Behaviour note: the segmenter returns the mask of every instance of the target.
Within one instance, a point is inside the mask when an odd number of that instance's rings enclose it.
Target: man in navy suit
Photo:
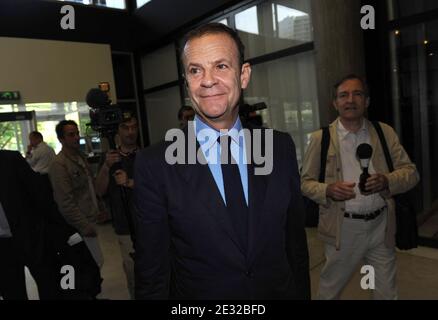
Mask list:
[[[165,141],[144,150],[137,155],[135,167],[135,191],[137,236],[135,266],[136,299],[310,299],[308,253],[304,223],[304,213],[294,143],[288,134],[261,128],[245,126],[238,117],[241,92],[249,83],[251,72],[250,64],[244,62],[244,47],[235,31],[221,24],[211,23],[190,32],[186,37],[182,54],[186,84],[196,115],[194,122],[173,137],[184,137],[184,145],[174,148],[177,141]],[[179,161],[174,161],[172,150],[184,153],[176,156]],[[265,159],[265,168],[261,167],[260,159]]]

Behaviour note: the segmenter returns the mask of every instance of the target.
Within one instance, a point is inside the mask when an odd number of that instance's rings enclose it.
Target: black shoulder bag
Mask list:
[[[306,216],[305,219],[305,227],[317,227],[319,219],[319,204],[307,197],[303,196]],[[320,164],[320,172],[318,181],[322,183],[325,181],[325,175],[326,165],[328,150],[330,142],[330,133],[328,127],[323,127],[322,130],[321,151]]]
[[[406,193],[394,196],[396,206],[395,210],[396,216],[396,245],[399,250],[409,250],[418,246],[418,228],[415,210],[408,198]],[[380,140],[387,164],[388,168],[390,172],[394,171],[394,167],[384,135],[380,125],[377,121],[371,121],[376,130]]]

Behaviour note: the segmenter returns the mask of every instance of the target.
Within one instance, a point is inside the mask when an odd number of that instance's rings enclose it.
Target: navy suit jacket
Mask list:
[[[46,207],[44,198],[45,194],[41,192],[40,176],[32,170],[26,161],[19,152],[13,151],[0,150],[0,167],[2,172],[2,176],[0,180],[0,201],[3,207],[13,236],[12,238],[15,251],[29,265],[41,259],[43,246],[43,236],[45,229],[45,219],[44,215]]]
[[[304,212],[294,143],[289,135],[274,131],[273,138],[273,169],[270,175],[254,175],[254,165],[248,165],[249,215],[249,226],[248,253],[243,252],[237,240],[236,232],[228,218],[225,205],[208,166],[200,164],[166,164],[165,151],[172,142],[163,142],[139,152],[136,159],[134,196],[137,209],[137,235],[135,269],[136,299],[310,299],[310,286],[307,242],[304,226]]]

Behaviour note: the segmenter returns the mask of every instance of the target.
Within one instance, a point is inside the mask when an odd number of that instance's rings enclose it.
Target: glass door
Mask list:
[[[29,133],[35,130],[36,126],[35,116],[35,112],[0,112],[0,150],[11,150],[18,151],[24,156],[27,150],[28,140]]]
[[[396,129],[400,136],[404,145],[412,159],[416,163],[421,179],[420,184],[416,191],[417,212],[422,213],[419,217],[419,235],[425,238],[438,240],[438,165],[438,110],[438,56],[438,19],[422,23],[412,25],[390,31],[391,66],[392,80],[392,97],[394,108],[394,121]]]

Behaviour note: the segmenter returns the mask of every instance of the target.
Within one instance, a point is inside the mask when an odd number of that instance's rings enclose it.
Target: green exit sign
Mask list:
[[[10,102],[19,101],[20,99],[20,92],[18,91],[4,91],[0,92],[0,102],[2,101],[6,101]]]

